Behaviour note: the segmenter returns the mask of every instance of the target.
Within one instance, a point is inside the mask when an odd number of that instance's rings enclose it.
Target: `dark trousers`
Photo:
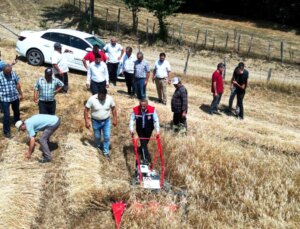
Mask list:
[[[231,92],[229,100],[228,111],[231,112],[233,101],[236,95],[237,94],[236,89],[234,86],[231,90]]]
[[[117,72],[119,63],[107,63],[108,72],[109,74],[109,78],[110,82],[114,85],[116,85],[117,77]]]
[[[68,74],[67,72],[62,74],[64,75],[62,76],[58,75],[60,74],[55,74],[56,79],[57,78],[64,83],[64,85],[61,91],[65,93],[67,93],[68,89]]]
[[[11,102],[5,102],[1,101],[2,110],[4,115],[3,116],[3,133],[6,134],[10,133],[10,106],[11,104],[12,108],[14,115],[14,122],[18,122],[16,121],[20,120],[20,111],[19,107],[20,103],[19,99],[18,99]]]
[[[239,111],[238,116],[242,119],[244,118],[244,114],[243,101],[245,95],[245,91],[241,92],[237,92],[237,104],[239,108]]]
[[[44,114],[55,115],[56,109],[56,103],[55,99],[54,101],[43,101],[39,100],[38,104],[39,108],[39,112],[40,114]]]
[[[182,125],[187,128],[186,119],[186,117],[182,117],[182,112],[180,113],[173,113],[173,125],[178,125],[176,126],[181,125]]]
[[[135,78],[134,81],[134,86],[135,92],[137,96],[137,97],[139,100],[147,98],[146,97],[146,89],[145,82],[146,78]]]
[[[134,74],[132,73],[124,72],[126,82],[127,90],[129,95],[133,95],[135,93],[134,84]]]
[[[218,94],[217,96],[213,95],[213,100],[211,104],[210,111],[212,113],[217,111],[220,101],[221,101],[222,93]]]
[[[151,163],[151,156],[148,150],[148,148],[147,146],[149,142],[149,139],[140,139],[140,146],[139,151],[140,159],[146,162],[146,161]],[[153,130],[149,129],[142,128],[142,129],[137,130],[137,131],[139,138],[150,138]]]
[[[99,82],[99,83],[92,81],[91,82],[90,89],[92,94],[94,95],[99,93],[97,92],[99,92],[101,88],[105,88],[106,86],[106,81]]]

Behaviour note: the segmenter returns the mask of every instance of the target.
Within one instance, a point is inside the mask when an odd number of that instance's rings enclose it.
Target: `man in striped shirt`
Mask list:
[[[144,60],[142,52],[138,52],[137,55],[137,60],[135,61],[134,70],[134,85],[135,91],[139,100],[147,98],[146,97],[146,88],[150,74],[150,68],[148,62]]]
[[[38,104],[39,108],[39,112],[40,114],[44,114],[55,115],[56,107],[55,95],[63,88],[64,84],[63,82],[58,79],[53,77],[53,73],[51,68],[46,68],[45,71],[45,76],[38,79],[34,87],[34,102]]]

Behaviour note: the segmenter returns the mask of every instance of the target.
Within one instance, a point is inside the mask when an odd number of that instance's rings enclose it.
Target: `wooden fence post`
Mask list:
[[[107,7],[106,11],[106,15],[105,24],[105,31],[107,31],[108,15],[109,10]]]
[[[247,58],[249,56],[252,46],[253,36],[252,34],[251,37],[248,50],[247,53]]]
[[[270,60],[271,56],[271,41],[269,41],[268,50],[267,55],[267,59]]]
[[[236,49],[236,43],[237,31],[238,30],[234,29],[234,52]]]
[[[152,42],[154,42],[155,38],[155,23],[153,24],[152,35]]]
[[[227,31],[226,35],[225,48],[225,52],[227,50],[228,46],[229,33]]]
[[[117,34],[119,34],[119,32],[120,20],[121,10],[119,7],[118,11],[117,22]]]
[[[269,82],[271,78],[272,74],[272,68],[270,68],[268,72],[267,82]]]
[[[225,68],[224,66],[223,78],[225,81],[226,73],[226,67],[227,69],[226,61],[226,57],[224,57],[224,64]]]
[[[148,37],[149,29],[149,20],[147,17],[146,24],[146,39],[148,43],[149,41]]]
[[[239,54],[240,50],[240,44],[241,38],[241,34],[239,34],[238,39],[238,44],[237,51]]]
[[[170,44],[173,45],[174,38],[175,32],[175,28],[173,28],[171,39]]]
[[[215,46],[215,37],[213,37],[213,43],[212,50],[214,50]]]
[[[284,43],[282,40],[280,44],[280,49],[281,61],[283,64],[284,55],[283,57],[284,53]]]
[[[207,29],[205,33],[204,46],[204,50],[206,48],[208,36],[208,30]]]
[[[182,45],[182,38],[183,40],[182,34],[183,28],[183,24],[182,22],[180,27],[179,34],[179,44]]]
[[[195,49],[197,46],[199,37],[200,31],[201,30],[198,30],[196,35],[196,39],[194,47]]]
[[[189,47],[188,52],[185,64],[184,70],[184,74],[186,75],[188,66],[188,63],[191,51],[191,47],[190,49]]]
[[[292,61],[293,63],[294,50],[293,52],[292,45],[290,45],[289,54],[291,63]]]

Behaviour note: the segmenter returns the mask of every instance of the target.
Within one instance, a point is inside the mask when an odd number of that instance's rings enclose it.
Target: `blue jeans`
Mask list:
[[[223,93],[218,94],[217,96],[213,95],[213,100],[211,104],[210,111],[211,113],[216,112],[217,112],[218,107],[221,100],[222,94]]]
[[[96,147],[101,148],[101,129],[103,133],[103,152],[105,155],[109,155],[110,138],[110,134],[111,124],[110,118],[108,118],[104,120],[98,120],[92,119],[92,125],[94,133],[94,137],[95,145]]]
[[[231,92],[229,100],[228,111],[231,112],[233,101],[237,93],[236,91],[236,87],[233,87],[231,90]]]
[[[1,104],[4,116],[3,117],[3,133],[6,134],[10,133],[10,105],[12,105],[12,109],[14,114],[14,122],[16,122],[19,120],[20,120],[19,100],[20,99],[18,99],[11,102],[5,102],[1,101]]]
[[[136,94],[137,94],[137,98],[141,100],[141,99],[145,99],[146,97],[146,89],[145,82],[146,78],[135,78],[134,82],[134,86]]]

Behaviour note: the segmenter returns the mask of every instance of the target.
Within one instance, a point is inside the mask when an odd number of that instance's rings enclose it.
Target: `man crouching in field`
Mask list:
[[[26,154],[26,159],[30,159],[32,154],[34,150],[35,144],[36,132],[41,131],[43,131],[43,133],[39,140],[43,154],[43,159],[38,161],[41,163],[46,163],[51,161],[51,153],[48,144],[50,136],[57,130],[60,124],[60,117],[59,119],[56,115],[38,114],[27,119],[23,122],[24,121],[19,120],[15,125],[18,130],[25,131],[26,129],[29,139],[29,148],[27,153]]]

